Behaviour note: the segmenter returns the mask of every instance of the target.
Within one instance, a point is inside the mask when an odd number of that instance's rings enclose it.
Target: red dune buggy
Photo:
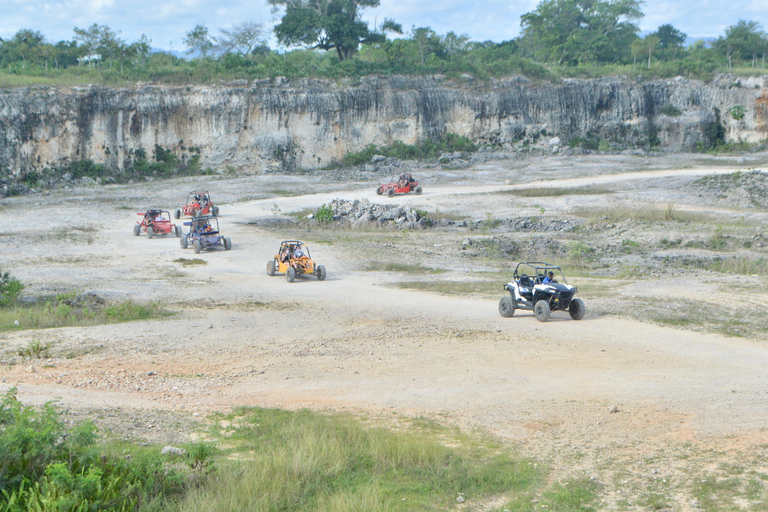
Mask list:
[[[145,212],[136,214],[144,216],[141,221],[134,225],[133,232],[134,236],[139,236],[142,231],[146,233],[147,238],[151,239],[156,235],[162,235],[173,234],[178,238],[182,235],[181,227],[172,224],[170,214],[168,211],[157,209],[149,209]]]
[[[215,217],[218,216],[219,208],[211,201],[209,191],[193,191],[188,194],[187,202],[183,208],[175,210],[175,218],[179,219],[182,217],[195,217],[199,215],[211,215]]]
[[[375,192],[379,195],[387,195],[388,197],[392,197],[397,194],[406,194],[412,192],[418,195],[422,193],[422,186],[413,178],[411,174],[402,174],[397,179],[393,176],[390,182],[379,186]]]

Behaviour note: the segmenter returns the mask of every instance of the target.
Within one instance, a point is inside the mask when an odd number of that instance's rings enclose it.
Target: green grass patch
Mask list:
[[[613,193],[614,191],[600,187],[577,187],[573,188],[559,187],[534,187],[530,188],[522,188],[502,191],[502,193],[523,197],[550,197],[576,195],[600,195]]]
[[[448,295],[476,295],[489,296],[504,293],[503,285],[511,279],[511,275],[506,275],[506,279],[500,276],[496,279],[480,278],[469,281],[433,280],[427,281],[404,281],[395,283],[394,286],[404,289]]]
[[[172,261],[175,263],[178,263],[184,266],[205,265],[208,263],[204,260],[199,258],[190,258],[192,259],[184,258],[178,258]]]
[[[214,510],[229,511],[252,510],[387,511],[444,510],[452,508],[459,492],[469,504],[504,492],[515,495],[530,494],[542,483],[540,472],[529,459],[520,457],[500,447],[497,443],[480,438],[467,439],[447,429],[435,428],[428,422],[402,432],[367,426],[347,415],[314,413],[306,410],[291,412],[280,409],[240,409],[225,419],[232,424],[219,432],[247,460],[227,463],[222,461],[217,472],[209,475],[200,488],[190,493],[175,510]]]
[[[438,269],[431,267],[426,267],[420,264],[407,264],[395,262],[387,262],[373,261],[366,264],[362,269],[366,271],[379,271],[392,272],[428,274],[433,274],[447,272],[443,269]]]
[[[101,307],[94,305],[80,307],[68,304],[67,301],[56,298],[48,301],[27,306],[16,306],[8,308],[0,308],[0,332],[16,330],[33,329],[40,329],[77,326],[88,326],[144,320],[168,316],[173,314],[155,303],[141,304],[128,300]]]
[[[745,227],[757,225],[759,221],[754,221],[744,216],[738,216],[702,211],[693,211],[679,210],[673,203],[660,206],[641,208],[628,205],[620,205],[604,208],[574,209],[573,214],[578,217],[584,218],[592,222],[605,222],[620,223],[626,221],[632,221],[654,223],[673,222]]]

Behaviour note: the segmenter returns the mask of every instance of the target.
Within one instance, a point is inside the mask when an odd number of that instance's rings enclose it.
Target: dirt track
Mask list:
[[[114,186],[6,200],[0,212],[0,267],[26,282],[32,294],[78,289],[108,297],[161,301],[180,313],[168,319],[98,327],[12,332],[0,335],[0,350],[10,355],[33,340],[55,343],[54,354],[81,351],[78,357],[4,365],[0,391],[16,385],[22,400],[39,403],[58,397],[73,411],[166,410],[187,417],[240,404],[420,415],[492,432],[553,463],[558,477],[581,472],[609,481],[607,465],[661,457],[664,474],[686,471],[681,460],[663,458],[670,448],[689,442],[703,450],[722,450],[732,458],[768,442],[768,350],[764,340],[729,338],[589,313],[580,323],[559,312],[545,325],[524,311],[507,320],[498,316],[496,300],[436,295],[387,287],[399,277],[390,273],[361,271],[357,260],[333,244],[313,244],[312,255],[330,270],[326,282],[303,278],[290,285],[281,277],[268,278],[263,269],[279,243],[279,236],[305,238],[306,232],[277,233],[250,226],[247,221],[317,207],[335,197],[388,201],[374,194],[372,184],[358,183],[346,190],[247,201],[265,186],[265,176],[208,183],[224,200],[220,223],[235,248],[198,255],[180,249],[176,238],[148,240],[130,233],[141,204],[176,206],[182,190],[194,188],[202,179],[136,186]],[[485,216],[483,209],[504,214],[533,208],[486,195],[508,187],[543,186],[534,179],[526,183],[501,168],[486,176],[483,183],[468,187],[455,177],[435,173],[424,195],[396,199],[418,208],[444,208]],[[562,187],[620,183],[678,177],[678,171],[647,173],[621,173],[556,181]],[[715,285],[706,279],[689,286],[676,280],[648,283],[655,298],[674,298],[684,289],[694,297],[710,293]],[[186,434],[159,421],[153,431],[142,424],[129,434],[171,441],[184,439]],[[589,204],[596,199],[566,198],[551,202],[552,211]],[[185,267],[172,261],[180,257],[204,259],[208,264]],[[733,171],[733,167],[684,171],[689,174]],[[765,284],[765,278],[741,278],[740,283]],[[285,177],[281,185],[290,186],[296,178]]]

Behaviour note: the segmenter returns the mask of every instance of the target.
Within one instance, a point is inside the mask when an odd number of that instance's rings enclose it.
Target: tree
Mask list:
[[[644,38],[638,39],[632,43],[631,48],[633,53],[633,57],[635,57],[639,54],[647,54],[647,65],[650,70],[651,64],[651,59],[654,49],[660,45],[658,36],[650,34]]]
[[[682,48],[687,36],[687,35],[683,33],[670,24],[665,24],[658,27],[657,31],[652,34],[658,38],[660,48],[663,49]]]
[[[639,28],[633,21],[642,17],[641,0],[542,0],[535,10],[521,16],[522,35],[520,45],[524,53],[540,60],[554,62],[561,64],[575,64],[587,62],[612,63],[620,61],[630,55],[630,45],[636,39]]]
[[[8,41],[3,44],[4,48],[7,53],[7,61],[17,61],[21,60],[23,68],[26,68],[27,61],[38,53],[45,42],[45,38],[40,32],[29,29],[21,29]]]
[[[366,22],[362,21],[360,12],[363,8],[380,6],[380,0],[268,0],[275,13],[281,7],[286,8],[279,24],[275,26],[274,31],[279,42],[288,46],[303,46],[310,49],[335,50],[340,61],[350,58],[357,52],[360,45],[382,42],[386,39],[384,31],[393,31],[402,34],[402,26],[387,18],[381,26],[381,33],[377,30],[371,31]]]
[[[220,37],[216,38],[220,51],[225,54],[234,51],[245,57],[252,53],[257,47],[267,46],[267,39],[262,24],[251,22],[243,22],[230,29],[219,29],[221,33]]]
[[[727,27],[725,31],[725,35],[717,39],[713,45],[714,49],[725,56],[728,60],[729,68],[732,68],[732,58],[735,57],[743,61],[750,60],[753,67],[755,66],[758,56],[765,56],[766,48],[766,35],[762,30],[761,24],[757,21],[748,21],[740,19],[737,24]]]
[[[665,24],[658,27],[658,29],[650,35],[658,38],[658,46],[659,50],[657,58],[666,59],[670,58],[674,61],[678,53],[684,50],[684,43],[688,35],[683,33],[670,24]]]
[[[210,52],[214,45],[209,36],[208,28],[203,25],[196,25],[194,29],[186,34],[184,39],[184,43],[187,47],[185,53],[190,54],[197,53],[201,60],[207,56],[208,52]]]

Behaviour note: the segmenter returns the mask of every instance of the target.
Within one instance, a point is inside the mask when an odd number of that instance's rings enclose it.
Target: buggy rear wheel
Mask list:
[[[200,253],[202,249],[202,245],[200,241],[198,240],[194,240],[193,244],[193,248],[195,253],[198,254]]]
[[[551,310],[549,305],[546,300],[539,300],[534,307],[534,312],[536,319],[542,322],[546,322],[549,318]]]
[[[569,309],[569,314],[573,320],[580,320],[584,317],[586,310],[584,302],[580,298],[575,298],[570,302]]]
[[[416,186],[414,189],[415,194],[420,195],[422,192],[423,191],[421,186],[419,185],[420,186]]]
[[[154,234],[154,229],[150,226],[151,227],[147,227],[146,234],[147,234],[147,238],[149,239],[153,238]]]
[[[319,281],[321,281],[325,280],[326,276],[326,270],[324,266],[323,265],[319,265],[316,270],[316,275]]]
[[[186,236],[182,236],[180,239],[180,247],[183,249],[187,249],[188,247],[188,240]]]
[[[180,219],[181,215],[181,211],[180,209],[176,209],[174,213],[175,219]]]
[[[226,237],[225,237],[223,241],[225,250],[231,250],[232,246],[230,238]]]
[[[139,236],[140,234],[140,229],[141,229],[139,224],[135,224],[133,228],[133,232],[134,236]]]
[[[395,193],[395,192],[394,188],[391,188],[387,190],[387,196],[391,198],[392,197],[394,197]]]
[[[215,218],[216,217],[219,215],[219,207],[217,206],[213,206],[212,209],[212,214]]]
[[[180,238],[182,234],[182,231],[180,226],[175,226],[174,230],[175,232],[175,236],[178,238]]]
[[[275,262],[274,260],[270,260],[267,264],[266,271],[268,276],[274,276],[276,271],[275,266]]]
[[[289,283],[293,283],[296,277],[296,271],[293,267],[289,267],[286,273],[286,279]]]
[[[382,195],[383,193],[382,189],[380,188],[382,187],[378,187],[376,190],[376,194],[378,195]]]
[[[499,308],[499,312],[502,317],[508,318],[513,316],[515,312],[515,306],[514,302],[510,296],[505,296],[500,299],[498,307]]]

